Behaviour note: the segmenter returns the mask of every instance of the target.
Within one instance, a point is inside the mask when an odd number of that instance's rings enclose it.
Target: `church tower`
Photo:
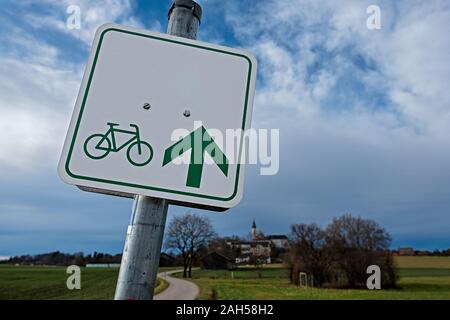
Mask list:
[[[252,240],[256,240],[257,239],[257,235],[256,226],[255,220],[253,220],[251,232],[252,236]]]

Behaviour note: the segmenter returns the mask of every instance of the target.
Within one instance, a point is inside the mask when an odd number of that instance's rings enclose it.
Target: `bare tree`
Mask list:
[[[262,274],[261,269],[263,265],[267,263],[267,261],[270,257],[270,253],[265,250],[261,251],[257,251],[253,253],[250,257],[249,262],[249,264],[253,265],[256,269],[258,278],[262,278]]]
[[[326,228],[327,242],[333,249],[334,257],[339,269],[345,273],[349,287],[365,286],[366,278],[366,268],[370,265],[377,265],[381,268],[382,274],[382,281],[384,286],[396,286],[397,274],[389,249],[391,238],[385,229],[381,227],[374,221],[352,216],[348,214],[332,220],[334,221]]]
[[[206,253],[216,252],[221,254],[233,260],[238,256],[238,254],[237,249],[232,247],[231,242],[233,241],[237,241],[240,239],[236,237],[221,237],[217,236],[215,237],[209,241],[208,246]]]
[[[166,247],[174,250],[180,253],[183,258],[183,266],[184,268],[183,277],[191,277],[192,263],[196,258],[200,250],[204,249],[208,244],[208,243],[216,234],[213,227],[208,218],[188,213],[180,217],[174,217],[169,225],[167,234],[166,235]]]
[[[367,279],[367,267],[371,265],[377,265],[381,268],[382,287],[396,287],[397,271],[389,250],[391,240],[390,236],[385,229],[381,227],[374,221],[348,215],[344,215],[334,219],[330,225],[324,230],[314,224],[298,224],[292,226],[291,235],[291,245],[286,261],[291,269],[291,282],[298,284],[298,273],[302,271],[313,275],[315,284],[321,286],[325,285],[340,286],[344,284],[350,287],[364,287]]]
[[[332,275],[333,261],[331,253],[331,249],[326,242],[326,235],[324,231],[315,224],[296,224],[291,226],[291,245],[287,257],[291,272],[291,281],[295,284],[299,284],[299,271],[305,272],[314,277],[314,281],[316,285],[320,286],[324,283],[330,281]]]

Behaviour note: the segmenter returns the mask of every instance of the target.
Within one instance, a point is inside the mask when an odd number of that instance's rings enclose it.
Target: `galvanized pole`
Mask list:
[[[168,207],[168,201],[164,199],[160,199],[143,196],[136,196],[134,202],[131,220],[127,233],[115,295],[115,300],[152,300],[155,286],[166,219]],[[196,39],[202,15],[202,9],[198,4],[190,0],[176,0],[171,7],[168,14],[169,20],[167,33],[176,36],[192,39]]]
[[[133,208],[131,220],[128,228],[115,295],[115,300],[151,300],[153,296],[158,268],[161,248],[168,206],[167,200],[154,198],[143,196],[136,196]]]
[[[187,0],[175,0],[168,12],[169,20],[167,32],[168,34],[191,39],[197,39],[197,33],[201,20],[202,14],[202,10],[200,6],[195,1]]]

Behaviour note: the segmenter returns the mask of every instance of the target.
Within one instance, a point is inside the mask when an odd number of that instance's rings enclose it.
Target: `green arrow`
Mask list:
[[[186,186],[198,188],[200,187],[201,180],[204,161],[205,152],[208,152],[216,164],[226,177],[228,173],[228,159],[203,126],[201,126],[165,150],[163,162],[163,167],[192,148],[187,177]]]

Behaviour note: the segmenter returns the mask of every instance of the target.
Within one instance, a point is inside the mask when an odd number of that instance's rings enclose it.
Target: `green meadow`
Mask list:
[[[396,260],[400,274],[399,289],[381,290],[361,290],[302,288],[291,285],[288,278],[288,270],[279,265],[272,265],[257,269],[250,267],[242,267],[232,272],[224,270],[193,270],[193,281],[199,285],[200,289],[199,299],[347,299],[450,299],[450,257],[398,257]],[[0,299],[113,299],[119,269],[95,268],[82,268],[81,277],[81,290],[68,290],[66,286],[67,275],[65,267],[51,267],[0,265]],[[168,286],[163,280],[158,280],[158,293]]]
[[[114,268],[81,268],[81,290],[68,290],[66,286],[66,282],[68,275],[65,267],[53,267],[0,265],[0,300],[9,299],[18,299],[33,300],[38,299],[47,300],[58,299],[71,299],[104,300],[113,299],[119,270]],[[161,279],[158,279],[158,287],[154,290],[158,293],[167,287],[168,283]],[[161,271],[165,271],[164,267]]]
[[[192,280],[200,286],[200,299],[262,299],[345,299],[450,299],[450,257],[397,257],[396,262],[399,268],[399,289],[373,290],[300,288],[289,283],[288,270],[281,267],[271,266],[255,269],[251,267],[240,268],[232,272],[223,270],[194,270]]]

